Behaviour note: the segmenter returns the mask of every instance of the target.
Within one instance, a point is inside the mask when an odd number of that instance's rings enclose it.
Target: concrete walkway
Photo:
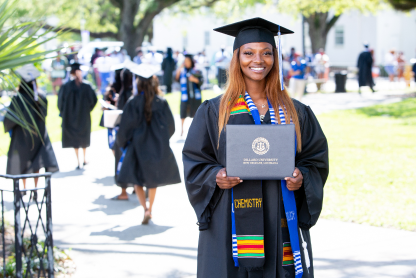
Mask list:
[[[171,277],[196,277],[198,233],[195,214],[188,201],[183,183],[164,187],[158,189],[153,214],[153,221],[147,226],[140,225],[143,215],[143,211],[136,197],[131,195],[129,201],[114,201],[109,199],[119,194],[119,188],[114,185],[114,158],[106,143],[106,130],[92,133],[92,143],[87,155],[90,163],[82,170],[74,170],[76,165],[73,150],[60,148],[60,143],[55,143],[54,148],[62,172],[53,175],[52,186],[54,237],[55,245],[67,249],[71,249],[70,253],[77,266],[77,270],[74,276],[86,278],[95,277]],[[314,255],[315,277],[321,278],[366,277],[416,277],[416,233],[320,219],[317,225],[311,229]],[[359,96],[352,94],[308,95],[303,102],[311,104],[314,111],[320,113],[350,106],[388,102],[390,98],[373,99],[371,95]],[[179,137],[177,132],[170,141],[182,174],[181,152],[184,140]],[[0,157],[0,173],[6,168],[6,157]],[[12,214],[10,210],[5,217],[12,220]],[[5,196],[7,201],[12,201],[11,196]]]

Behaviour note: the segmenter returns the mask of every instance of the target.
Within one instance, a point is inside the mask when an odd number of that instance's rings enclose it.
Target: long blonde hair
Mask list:
[[[291,119],[295,126],[297,137],[297,151],[301,152],[301,135],[299,122],[297,113],[292,100],[286,90],[287,89],[281,90],[280,87],[279,71],[278,54],[276,49],[273,49],[274,65],[266,77],[266,95],[272,106],[277,112],[279,106],[283,108],[286,123],[289,123]],[[240,95],[245,95],[246,88],[242,71],[240,66],[239,49],[236,49],[233,54],[229,70],[227,73],[228,80],[226,86],[225,92],[222,97],[220,102],[219,111],[218,128],[219,132],[218,145],[221,132],[227,124],[229,119],[231,110],[236,103]],[[281,124],[280,117],[276,117],[279,124]]]

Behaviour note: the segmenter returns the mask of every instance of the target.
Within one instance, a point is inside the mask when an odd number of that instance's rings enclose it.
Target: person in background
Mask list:
[[[163,83],[166,87],[166,92],[171,94],[172,90],[172,85],[173,73],[175,69],[176,65],[175,61],[173,58],[173,52],[171,47],[167,48],[167,54],[162,63],[162,70],[164,71],[163,78]]]
[[[83,148],[83,166],[87,165],[86,154],[86,148],[90,146],[91,120],[91,116],[90,114],[97,102],[97,97],[90,84],[83,80],[80,64],[75,63],[71,65],[71,74],[74,79],[61,87],[58,97],[58,107],[62,120],[62,148],[74,148],[78,165],[76,169],[80,169],[79,148]]]
[[[304,93],[306,84],[305,75],[307,72],[307,66],[306,61],[302,58],[300,54],[296,53],[293,55],[294,59],[291,63],[291,68],[289,73],[291,77],[290,79],[289,86],[289,90],[291,94],[291,97],[299,101],[301,101],[302,97]]]
[[[181,128],[181,136],[183,136],[184,128],[184,123],[187,116],[193,118],[197,110],[201,103],[201,86],[203,83],[203,77],[201,72],[195,69],[195,64],[192,55],[188,54],[185,57],[185,61],[177,71],[176,74],[176,81],[180,82],[181,90],[181,102],[180,106]]]
[[[406,65],[404,53],[401,51],[399,51],[397,57],[397,77],[399,82],[404,76],[403,76],[405,69],[405,63]]]
[[[119,63],[119,59],[113,58],[109,56],[104,56],[96,59],[96,61],[94,67],[96,67],[98,71],[101,82],[101,85],[100,90],[103,95],[106,92],[108,84],[109,84],[113,83],[112,76],[113,70],[112,72],[111,66]]]
[[[361,87],[365,86],[369,86],[373,93],[374,93],[374,82],[372,74],[373,60],[373,56],[371,52],[370,51],[369,46],[368,44],[364,44],[364,51],[360,53],[357,63],[358,73],[359,92],[361,95]]]
[[[55,60],[52,61],[52,70],[50,75],[51,77],[53,93],[55,95],[57,95],[57,92],[63,84],[63,79],[65,78],[66,74],[67,61],[66,58],[62,56],[60,52],[57,52],[57,56]]]
[[[317,77],[320,81],[316,83],[319,92],[322,84],[326,82],[327,77],[329,73],[329,57],[325,52],[323,48],[320,48],[318,53],[316,54],[314,59],[315,65],[315,71],[317,75]]]
[[[126,104],[130,98],[133,94],[132,92],[133,88],[133,75],[129,69],[126,68],[121,71],[121,77],[122,87],[118,94],[116,105],[118,110],[123,110]],[[129,200],[127,192],[127,188],[130,186],[133,186],[133,184],[118,182],[118,177],[117,170],[119,162],[122,156],[122,151],[119,146],[117,142],[117,132],[113,149],[115,157],[115,181],[117,185],[121,188],[121,193],[117,196],[112,198],[112,200]],[[119,126],[115,128],[118,130]]]
[[[396,72],[397,64],[397,60],[395,56],[395,49],[394,51],[393,49],[386,53],[385,58],[385,64],[384,68],[387,73],[389,77],[390,82],[394,82],[394,80]]]
[[[137,64],[141,64],[142,63],[143,53],[143,52],[140,48],[136,50],[136,55],[133,59],[133,62]]]
[[[11,138],[8,156],[6,174],[15,175],[38,173],[40,169],[45,168],[45,172],[55,172],[59,171],[58,165],[48,134],[45,123],[47,112],[47,100],[46,96],[37,90],[36,78],[40,76],[40,72],[31,64],[24,66],[16,71],[21,77],[20,84],[18,90],[20,96],[13,96],[3,122],[5,131],[10,133]],[[32,134],[18,124],[21,120],[36,125],[38,132],[34,131]],[[37,200],[37,194],[34,190],[33,200]],[[26,190],[26,179],[23,179],[23,185]],[[35,188],[39,179],[35,177]],[[24,114],[22,120],[20,113]],[[22,195],[26,195],[25,191]]]
[[[147,225],[152,217],[152,210],[157,187],[181,182],[178,167],[175,157],[169,145],[169,140],[174,133],[175,129],[175,123],[172,113],[166,100],[159,96],[160,91],[155,89],[154,80],[154,75],[158,70],[151,70],[142,63],[140,70],[133,68],[128,68],[139,76],[137,87],[138,94],[129,100],[124,108],[116,140],[118,145],[123,149],[123,157],[118,178],[118,182],[123,183],[134,184],[136,194],[144,210],[143,225]],[[145,193],[143,187],[147,188],[149,195],[149,206],[147,205]]]
[[[283,71],[282,69],[283,75],[284,83],[287,88],[289,85],[290,77],[291,63],[289,61],[289,57],[282,54],[282,64]]]
[[[96,59],[102,56],[103,55],[102,51],[97,48],[95,48],[94,53],[91,58],[90,63],[93,72],[92,76],[96,87],[99,88],[101,87],[101,81],[99,76],[98,69],[95,67]]]
[[[416,82],[416,58],[412,59],[413,61],[412,72],[413,70],[415,82]]]
[[[230,58],[229,54],[225,50],[225,46],[223,45],[220,50],[215,55],[215,64],[218,70],[217,75],[218,82],[218,86],[221,88],[225,85],[227,81],[226,70],[227,70],[229,66]]]
[[[289,62],[291,62],[295,60],[296,58],[296,52],[294,47],[291,47],[289,57]]]

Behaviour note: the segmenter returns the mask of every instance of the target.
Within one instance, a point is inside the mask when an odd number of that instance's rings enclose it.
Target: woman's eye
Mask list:
[[[265,55],[269,56],[272,55],[272,52],[267,52],[263,54]]]
[[[244,55],[252,55],[252,52],[244,52]]]

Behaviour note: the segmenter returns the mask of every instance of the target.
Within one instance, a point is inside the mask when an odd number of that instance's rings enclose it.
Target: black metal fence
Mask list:
[[[51,198],[51,173],[45,173],[43,174],[9,175],[0,175],[0,178],[8,179],[13,181],[13,190],[0,189],[1,199],[1,221],[3,269],[0,274],[0,277],[15,277],[19,278],[28,277],[43,277],[54,278],[54,272],[53,240],[52,231]],[[14,195],[13,202],[13,207],[9,207],[14,211],[14,227],[8,233],[4,216],[5,212],[5,204],[4,195],[9,192]],[[19,181],[22,179],[35,178],[40,178],[45,177],[45,186],[31,189],[19,189]],[[10,273],[10,268],[6,264],[6,259],[10,260],[8,249],[12,251],[14,247],[14,252],[13,273]],[[6,233],[10,234],[14,230],[14,245],[12,242],[7,248],[6,239]],[[6,180],[0,180],[3,187],[7,184]]]

